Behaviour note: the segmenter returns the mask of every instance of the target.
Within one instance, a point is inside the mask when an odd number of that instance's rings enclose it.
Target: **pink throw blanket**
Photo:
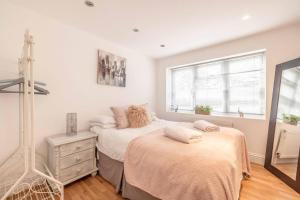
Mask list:
[[[157,198],[165,200],[237,200],[239,197],[239,192],[243,175],[244,174],[250,175],[250,167],[244,134],[235,129],[222,127],[219,132],[205,133],[200,142],[191,144],[185,144],[171,139],[163,135],[163,129],[154,132],[134,139],[129,145],[125,155],[124,168],[126,181],[130,184],[152,195]]]

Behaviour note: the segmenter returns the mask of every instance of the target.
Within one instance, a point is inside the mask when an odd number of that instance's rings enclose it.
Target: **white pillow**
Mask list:
[[[113,116],[105,115],[99,115],[95,117],[91,120],[90,121],[90,122],[94,122],[104,124],[116,124],[116,122]]]
[[[94,122],[90,122],[90,126],[92,127],[96,126],[100,127],[104,129],[115,128],[116,126],[116,124],[105,124]]]
[[[152,121],[156,121],[160,119],[157,117],[155,112],[151,112],[151,115]]]

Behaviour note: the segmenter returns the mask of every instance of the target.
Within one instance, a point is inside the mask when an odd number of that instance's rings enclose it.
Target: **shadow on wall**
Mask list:
[[[9,155],[13,153],[16,148],[18,147],[19,141],[19,135],[20,131],[19,128],[20,126],[19,119],[14,116],[19,116],[19,99],[17,94],[1,94],[0,92],[0,111],[1,109],[0,116],[0,163],[9,156]]]

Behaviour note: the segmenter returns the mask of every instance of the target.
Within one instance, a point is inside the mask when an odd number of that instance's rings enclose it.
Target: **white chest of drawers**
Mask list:
[[[96,148],[96,139],[97,135],[93,133],[89,132],[80,132],[75,136],[66,136],[65,134],[55,135],[47,138],[48,146],[48,163],[49,167],[55,178],[61,181],[65,185],[85,176],[90,174],[95,175],[97,171],[96,162],[95,152]]]

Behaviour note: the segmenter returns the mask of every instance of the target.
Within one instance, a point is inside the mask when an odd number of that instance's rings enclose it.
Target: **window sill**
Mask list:
[[[245,114],[244,117],[240,117],[238,114],[228,113],[215,113],[213,112],[209,115],[195,114],[194,111],[180,111],[174,112],[176,111],[170,111],[170,110],[166,112],[169,113],[173,113],[189,115],[201,116],[214,117],[226,118],[241,119],[247,119],[262,120],[266,120],[266,116],[264,115],[263,115]]]

